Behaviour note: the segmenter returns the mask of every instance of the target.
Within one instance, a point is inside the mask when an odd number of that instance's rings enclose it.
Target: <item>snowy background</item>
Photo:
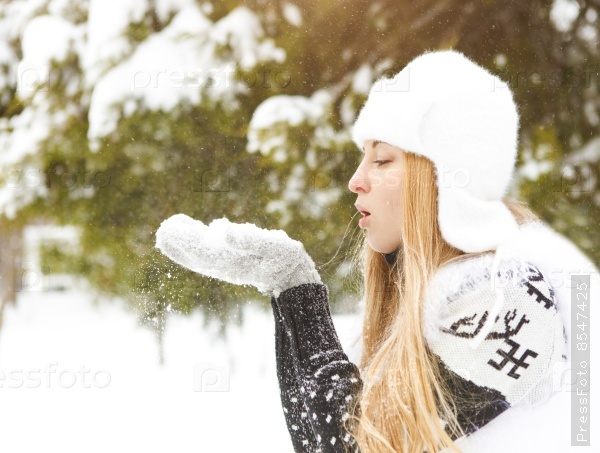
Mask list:
[[[87,452],[125,451],[154,452],[239,452],[284,453],[293,451],[280,403],[275,366],[274,321],[272,315],[250,302],[243,307],[243,327],[231,327],[227,343],[213,338],[217,329],[202,329],[201,314],[185,317],[174,315],[169,318],[164,341],[166,361],[163,367],[158,365],[155,336],[148,329],[138,326],[134,315],[124,310],[119,300],[106,300],[95,306],[85,291],[21,293],[16,308],[8,307],[5,314],[5,326],[0,336],[0,427],[0,452],[27,453],[38,451]],[[334,320],[341,341],[351,356],[353,352],[352,338],[358,331],[358,318],[347,315],[335,315]],[[204,378],[196,371],[204,366]],[[224,391],[212,391],[215,385]]]
[[[592,1],[504,2],[345,0],[343,9],[330,2],[203,0],[8,0],[0,2],[0,441],[1,452],[66,451],[291,452],[275,375],[274,322],[266,300],[254,301],[255,293],[189,274],[154,251],[155,231],[163,220],[180,211],[206,223],[222,216],[268,228],[280,228],[304,244],[329,288],[337,332],[351,360],[359,361],[353,343],[360,330],[355,312],[358,297],[346,280],[352,269],[347,249],[359,239],[352,194],[346,188],[360,155],[347,132],[373,82],[427,49],[454,47],[505,78],[514,90],[521,115],[519,163],[509,195],[526,201],[550,225],[580,246],[596,263],[600,262],[600,117],[598,7]],[[210,379],[229,375],[229,390],[215,391]],[[219,338],[221,328],[228,330],[226,339]],[[244,320],[238,328],[238,307]],[[99,385],[86,387],[95,376]]]

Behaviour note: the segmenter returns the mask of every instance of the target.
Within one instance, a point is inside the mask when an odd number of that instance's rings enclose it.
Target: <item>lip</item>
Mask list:
[[[357,203],[355,205],[356,208],[363,216],[359,221],[358,223],[360,228],[365,228],[369,218],[371,214],[366,208],[361,205]]]
[[[355,206],[357,210],[363,214],[363,216],[366,216],[371,214],[370,211],[361,205],[357,203],[356,202]]]
[[[361,229],[363,229],[366,227],[366,223],[369,221],[370,217],[370,215],[367,215],[358,220],[360,221],[358,223],[358,224]]]

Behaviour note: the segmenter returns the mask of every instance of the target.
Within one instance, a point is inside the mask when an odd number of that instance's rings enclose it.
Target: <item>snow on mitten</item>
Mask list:
[[[290,238],[283,230],[266,230],[249,223],[239,224],[233,223],[224,217],[212,221],[208,226],[183,214],[176,214],[162,222],[156,233],[156,247],[165,255],[175,262],[195,272],[234,284],[255,286],[262,294],[277,297],[284,290],[307,283],[322,283],[311,257],[305,252],[303,244]]]

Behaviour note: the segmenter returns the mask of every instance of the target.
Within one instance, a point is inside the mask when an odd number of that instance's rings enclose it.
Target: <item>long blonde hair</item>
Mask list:
[[[437,191],[435,169],[431,161],[414,153],[403,153],[405,170],[403,198],[404,214],[400,223],[402,242],[397,258],[397,266],[391,268],[381,253],[371,250],[365,239],[354,255],[355,261],[363,271],[364,280],[365,314],[362,334],[363,350],[359,365],[364,385],[343,427],[355,438],[362,453],[409,453],[436,452],[446,447],[455,452],[461,452],[451,440],[465,435],[456,419],[456,405],[445,382],[441,377],[438,363],[427,346],[422,330],[422,302],[426,284],[437,268],[449,262],[473,256],[449,245],[443,238],[438,226]],[[520,224],[538,218],[523,202],[503,200]]]

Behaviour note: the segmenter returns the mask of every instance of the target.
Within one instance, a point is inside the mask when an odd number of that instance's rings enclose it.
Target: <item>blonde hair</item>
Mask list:
[[[382,254],[371,250],[365,239],[354,252],[354,259],[363,274],[365,313],[362,333],[363,351],[359,366],[363,380],[363,387],[343,426],[355,439],[362,453],[436,452],[447,446],[454,452],[461,452],[451,441],[465,434],[457,422],[456,407],[448,387],[440,375],[439,364],[428,348],[422,330],[422,301],[426,284],[435,270],[444,264],[479,254],[468,254],[450,245],[443,239],[438,225],[437,192],[435,169],[431,161],[414,153],[403,153],[405,170],[403,198],[404,214],[400,223],[402,243],[397,256],[397,266],[391,269]],[[503,200],[520,224],[538,218],[523,202]]]

